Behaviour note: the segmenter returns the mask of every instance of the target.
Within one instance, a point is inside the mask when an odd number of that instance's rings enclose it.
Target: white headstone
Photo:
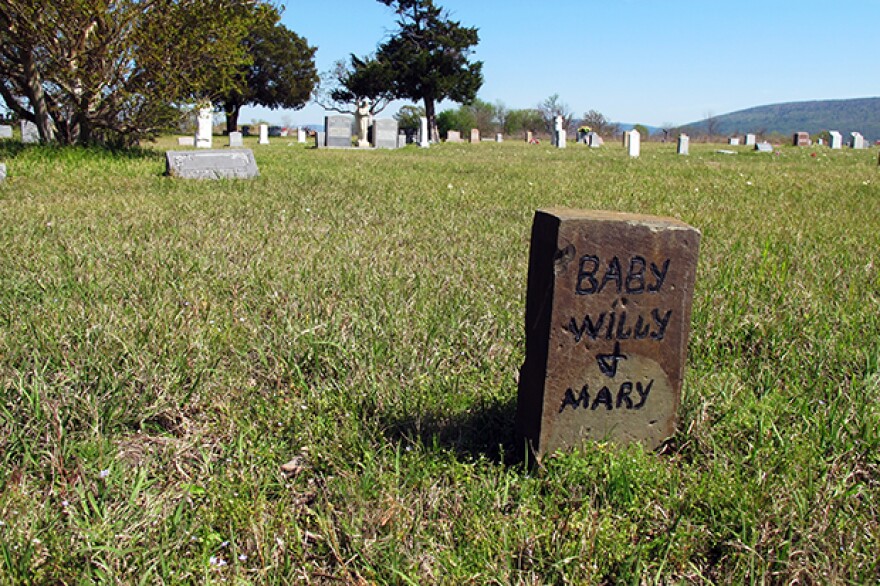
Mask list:
[[[567,142],[567,133],[565,129],[561,129],[557,131],[556,146],[560,149],[566,148]]]
[[[634,129],[630,131],[629,130],[628,153],[630,157],[640,157],[640,133]]]
[[[239,147],[243,146],[243,136],[241,132],[230,132],[229,135],[229,147]]]
[[[745,140],[744,144],[747,146],[754,146],[756,143],[756,138],[755,134],[745,134]]]
[[[598,148],[604,145],[604,141],[601,136],[596,133],[592,131],[586,134],[586,143],[592,148]]]
[[[298,128],[297,131],[297,142],[301,144],[307,143],[306,142],[306,130],[302,128]]]
[[[829,147],[836,150],[842,148],[842,136],[840,132],[836,131],[830,131],[829,133],[830,139],[829,143]]]
[[[729,145],[736,146],[740,145],[740,139],[737,137],[732,137],[730,138],[729,139]]]
[[[195,136],[195,144],[196,148],[211,149],[212,143],[213,110],[209,107],[199,109],[197,132]]]
[[[7,169],[5,164],[4,163],[0,163],[0,182],[4,181],[6,179],[7,173]]]
[[[325,148],[326,144],[326,137],[325,132],[320,131],[316,131],[315,136],[315,148],[320,149]]]
[[[448,130],[447,133],[446,143],[461,143],[462,141],[460,131],[454,130]]]
[[[268,129],[268,125],[264,124],[260,124],[260,132],[258,144],[263,145],[269,145]]]
[[[755,150],[759,152],[763,152],[772,153],[774,149],[772,145],[768,142],[763,142],[755,144]]]
[[[12,126],[8,125],[0,125],[0,139],[11,139],[13,136],[13,131]]]
[[[420,117],[419,142],[419,147],[426,148],[430,147],[428,126],[428,121],[427,117]]]
[[[866,142],[863,136],[858,132],[852,132],[851,135],[852,138],[851,143],[851,147],[854,149],[862,149],[867,148]]]
[[[191,147],[195,146],[195,140],[193,136],[189,136],[185,137],[178,137],[178,146],[186,146]]]
[[[677,154],[682,155],[689,155],[689,136],[685,134],[681,134],[678,139]]]
[[[495,139],[497,143],[499,143],[503,142],[503,134],[501,133],[496,133],[496,137]]]

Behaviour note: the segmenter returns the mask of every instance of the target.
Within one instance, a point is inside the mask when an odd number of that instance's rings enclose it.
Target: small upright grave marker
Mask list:
[[[0,139],[9,139],[13,138],[13,131],[12,126],[8,125],[0,125]]]
[[[252,151],[248,149],[233,150],[168,151],[166,153],[166,174],[170,176],[191,179],[251,178],[260,175]]]
[[[305,144],[306,142],[306,130],[303,128],[298,128],[297,131],[297,142],[300,144]]]
[[[604,145],[604,141],[598,133],[590,131],[586,135],[586,142],[590,148],[598,148]]]
[[[533,221],[526,307],[526,357],[520,373],[516,428],[539,458],[555,450],[576,445],[585,440],[611,440],[623,443],[640,442],[653,450],[675,431],[685,362],[700,232],[675,219],[641,215],[555,208],[537,211]]]
[[[867,148],[867,142],[862,135],[858,132],[851,132],[851,148],[856,149],[863,149]]]
[[[456,130],[448,130],[447,133],[446,143],[461,143],[462,141],[460,132]]]
[[[682,155],[689,155],[689,136],[685,134],[680,134],[678,139],[677,148],[677,154]]]
[[[320,131],[316,131],[314,136],[315,140],[315,148],[320,149],[325,148],[326,144],[326,137],[325,132]]]
[[[530,143],[532,143],[533,139],[533,135],[532,131],[525,131],[524,136],[525,142]]]
[[[772,144],[768,142],[762,142],[755,145],[755,151],[761,152],[772,153],[774,150]]]
[[[503,134],[501,133],[496,133],[495,140],[496,143],[502,143],[503,141]]]
[[[628,153],[630,157],[640,157],[640,140],[641,136],[638,130],[633,129],[627,133],[630,136],[627,142],[628,146]]]
[[[21,141],[27,144],[38,143],[40,140],[39,132],[37,126],[32,122],[23,119],[20,124],[21,134]]]
[[[260,128],[260,132],[259,137],[258,144],[263,145],[269,145],[269,129],[267,124],[261,124],[259,128]]]
[[[829,147],[832,149],[837,150],[841,149],[843,144],[842,137],[841,133],[837,131],[829,131]]]
[[[208,149],[212,148],[212,133],[213,111],[210,107],[199,109],[197,131],[195,137],[195,148]]]
[[[729,140],[729,145],[734,146],[739,146],[740,142],[740,141],[739,137],[730,137]]]
[[[470,141],[473,145],[473,143],[478,143],[481,141],[480,130],[475,128],[471,130],[470,135]]]
[[[195,147],[195,138],[192,136],[188,136],[186,137],[178,137],[178,146]]]
[[[229,147],[243,147],[243,136],[241,132],[229,132]]]
[[[811,142],[810,138],[809,133],[805,132],[797,132],[793,134],[793,146],[811,146]]]
[[[430,144],[429,137],[428,121],[427,117],[420,117],[419,140],[419,147],[424,148],[429,148]]]
[[[750,133],[745,135],[744,145],[747,146],[754,146],[756,143],[756,135]]]
[[[0,182],[2,182],[6,179],[7,173],[7,168],[5,164],[4,163],[0,163]]]

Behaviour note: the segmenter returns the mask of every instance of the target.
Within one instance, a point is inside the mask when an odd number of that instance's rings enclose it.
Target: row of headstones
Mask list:
[[[40,140],[38,128],[35,124],[29,121],[22,120],[20,123],[21,139],[23,143],[38,143]],[[0,139],[9,139],[13,138],[13,128],[9,125],[0,125]]]
[[[463,143],[464,141],[461,136],[460,131],[454,130],[449,130],[447,133],[446,143]],[[481,133],[479,129],[471,129],[470,134],[470,143],[477,143],[487,141],[492,141],[492,139],[485,139],[481,137]],[[499,143],[503,142],[503,134],[497,132],[493,141]]]
[[[848,145],[853,149],[867,149],[869,145],[866,139],[858,132],[851,132],[851,139]],[[812,143],[808,132],[798,132],[793,134],[793,138],[792,142],[793,146],[811,146]],[[837,150],[843,148],[843,139],[841,133],[837,131],[829,131],[829,148]],[[819,145],[823,144],[821,139],[819,139]]]
[[[352,141],[354,134],[352,128],[352,118],[344,115],[325,116],[324,132],[316,132],[314,145],[318,148],[352,148]],[[374,119],[371,125],[371,133],[370,147],[380,149],[396,149],[406,145],[406,135],[399,132],[398,122],[393,119]],[[422,117],[423,122],[420,135],[427,138],[427,118]],[[424,141],[420,140],[420,145]]]

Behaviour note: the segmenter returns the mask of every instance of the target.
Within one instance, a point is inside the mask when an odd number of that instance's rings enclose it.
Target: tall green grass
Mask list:
[[[716,154],[712,145],[693,145],[690,157],[677,157],[671,145],[643,144],[643,157],[631,161],[620,147],[554,149],[512,142],[370,152],[308,149],[282,139],[254,148],[262,176],[252,181],[197,182],[162,177],[167,139],[152,149],[118,152],[0,145],[9,175],[0,190],[0,581],[11,584],[74,583],[582,584],[587,583],[868,583],[880,577],[880,276],[880,177],[873,152],[781,147],[778,154]],[[524,352],[523,319],[530,224],[535,208],[555,205],[675,216],[703,230],[680,431],[661,454],[594,443],[548,459],[540,469],[513,460],[516,377]]]

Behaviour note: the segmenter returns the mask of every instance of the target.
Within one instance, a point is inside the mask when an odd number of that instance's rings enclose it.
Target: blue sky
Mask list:
[[[472,58],[484,61],[484,83],[478,98],[512,108],[531,108],[554,93],[577,115],[594,108],[612,120],[653,125],[687,123],[705,118],[707,113],[721,114],[763,104],[820,99],[837,99],[880,96],[880,57],[877,28],[880,23],[880,0],[552,0],[543,2],[523,0],[436,0],[454,19],[479,28],[481,38]],[[374,0],[287,0],[282,22],[317,47],[316,62],[319,71],[327,71],[336,60],[371,53],[395,28],[393,11]],[[324,109],[312,104],[298,111],[245,108],[242,123],[261,117],[275,123],[309,124],[323,121]],[[439,110],[456,105],[443,103]]]

